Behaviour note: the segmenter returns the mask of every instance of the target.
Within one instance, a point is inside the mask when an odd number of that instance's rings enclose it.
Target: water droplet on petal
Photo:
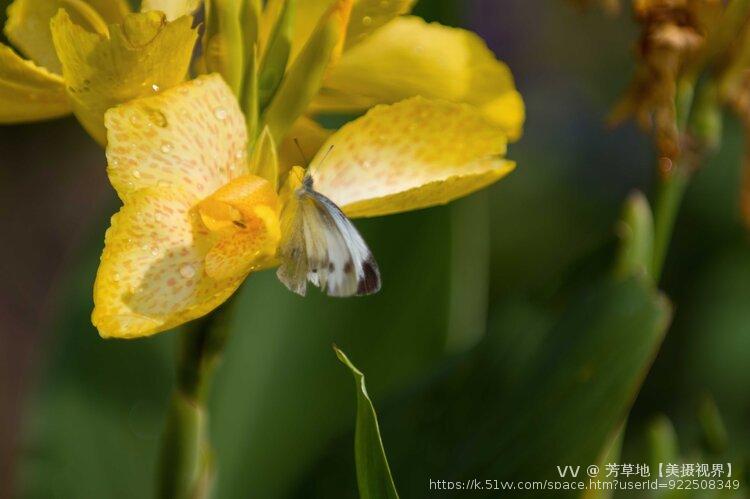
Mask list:
[[[179,271],[180,275],[187,279],[194,277],[196,272],[192,265],[188,264],[185,264],[180,267]]]
[[[172,151],[173,147],[171,143],[165,141],[165,142],[162,143],[161,148],[160,148],[163,153],[170,153],[168,152]]]
[[[139,116],[135,114],[134,114],[129,117],[129,120],[131,124],[136,126],[140,124],[141,121]]]
[[[119,166],[120,162],[118,159],[112,159],[110,162],[110,167],[112,168],[116,168]]]
[[[150,123],[159,127],[163,128],[167,126],[168,122],[166,117],[163,113],[158,110],[151,108],[147,108],[146,111],[149,117]]]
[[[369,26],[372,24],[373,20],[370,16],[364,16],[362,19],[362,24],[365,26]]]
[[[160,88],[158,84],[155,83],[151,85],[151,90],[156,93],[157,92],[159,92]]]
[[[141,177],[141,173],[137,170],[133,170],[132,175],[137,179]]]
[[[115,282],[119,282],[121,278],[120,274],[117,272],[115,272],[112,277],[113,281]]]
[[[227,118],[227,110],[220,106],[214,109],[214,116],[218,119],[223,121],[223,120]]]
[[[150,251],[153,256],[158,256],[159,254],[159,248],[155,246],[152,246]]]

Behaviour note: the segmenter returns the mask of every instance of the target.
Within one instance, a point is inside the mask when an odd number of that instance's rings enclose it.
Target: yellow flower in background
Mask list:
[[[507,66],[496,58],[480,37],[470,31],[427,22],[417,17],[407,15],[417,0],[356,0],[351,7],[341,56],[333,60],[304,116],[297,120],[282,145],[281,154],[286,164],[292,163],[297,153],[291,141],[292,137],[297,138],[308,155],[314,154],[330,133],[316,124],[309,116],[321,114],[360,113],[377,104],[391,104],[415,96],[465,103],[475,106],[491,121],[499,126],[511,142],[520,137],[525,114],[523,100],[515,87],[512,75]],[[315,31],[317,20],[337,2],[333,0],[307,0],[294,3],[294,28],[292,32],[290,61],[301,55],[306,42]],[[267,46],[270,30],[286,0],[271,0],[261,17],[261,46]]]
[[[103,337],[129,338],[150,335],[204,315],[227,299],[251,271],[274,265],[281,238],[281,200],[270,182],[251,174],[245,151],[247,136],[245,120],[230,88],[218,75],[201,77],[154,96],[138,99],[108,111],[106,115],[108,174],[125,206],[112,219],[94,289],[95,309],[91,318]],[[514,163],[502,159],[507,141],[501,128],[472,106],[416,97],[393,105],[380,105],[331,136],[325,149],[332,148],[327,158],[322,150],[309,165],[316,189],[352,216],[372,216],[409,210],[446,202],[492,183],[510,171]],[[300,170],[294,169],[289,182],[299,182]]]
[[[17,0],[9,7],[5,33],[27,60],[6,45],[0,45],[0,123],[35,121],[63,116],[73,112],[88,132],[102,145],[106,137],[103,120],[104,112],[112,106],[174,85],[184,80],[191,58],[196,36],[191,17],[185,16],[167,24],[164,14],[157,12],[131,13],[127,2],[123,0],[64,1],[60,0]]]

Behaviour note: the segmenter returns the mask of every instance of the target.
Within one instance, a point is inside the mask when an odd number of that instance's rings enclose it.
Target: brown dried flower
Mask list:
[[[676,104],[678,84],[682,76],[689,73],[691,66],[699,58],[716,11],[722,8],[721,0],[634,0],[633,10],[636,21],[643,27],[637,47],[638,65],[632,82],[626,94],[613,112],[611,121],[618,122],[632,116],[644,127],[653,130],[658,150],[663,157],[674,159],[680,155],[681,141],[678,130]]]

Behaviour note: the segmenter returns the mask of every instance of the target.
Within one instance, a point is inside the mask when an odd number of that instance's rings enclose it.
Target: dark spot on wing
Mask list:
[[[357,292],[358,295],[365,295],[375,293],[379,291],[381,286],[380,276],[378,267],[372,255],[369,255],[368,259],[362,263],[363,277],[359,280]]]
[[[335,265],[331,260],[328,265],[328,271],[332,273],[335,269]]]
[[[353,263],[351,259],[345,263],[345,264],[343,269],[346,274],[348,274],[352,273],[353,269]]]

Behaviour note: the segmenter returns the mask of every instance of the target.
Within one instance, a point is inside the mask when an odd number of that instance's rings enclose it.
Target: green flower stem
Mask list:
[[[666,172],[659,172],[659,180],[655,196],[654,207],[654,239],[653,260],[650,273],[655,282],[659,282],[672,237],[675,223],[683,198],[691,176],[691,167],[682,161],[678,161],[673,164],[671,169]],[[691,114],[695,98],[695,87],[693,78],[685,78],[678,82],[675,103],[676,110],[675,115],[676,126],[681,137],[687,134],[690,127],[690,120],[694,118]],[[683,158],[690,154],[683,152]]]
[[[228,320],[231,315],[231,303],[227,302],[223,307],[193,323],[188,330],[180,333],[180,349],[177,368],[177,382],[172,395],[163,438],[158,480],[158,497],[165,499],[206,499],[210,497],[214,472],[213,454],[208,435],[208,412],[206,404],[214,371],[219,362],[228,337]]]
[[[654,222],[654,238],[653,261],[651,269],[651,274],[655,281],[659,281],[667,254],[677,216],[687,187],[691,176],[689,168],[678,163],[667,176],[661,176],[656,192]]]

